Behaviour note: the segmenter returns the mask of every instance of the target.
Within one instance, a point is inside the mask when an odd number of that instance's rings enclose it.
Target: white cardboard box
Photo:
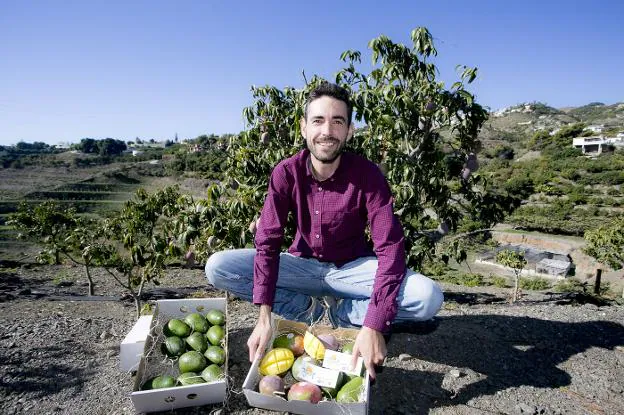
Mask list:
[[[120,346],[120,367],[122,371],[130,372],[137,369],[143,353],[145,341],[148,336],[153,315],[146,315],[140,317],[125,337]]]
[[[258,368],[261,359],[256,359],[253,363],[243,384],[243,391],[250,406],[271,410],[304,415],[366,415],[368,411],[369,394],[370,384],[368,371],[366,372],[362,397],[362,402],[344,404],[340,404],[334,401],[321,401],[316,404],[302,401],[289,401],[280,397],[263,395],[258,392],[258,385],[261,378]],[[275,320],[273,336],[267,348],[269,350],[274,339],[281,334],[291,332],[304,333],[308,328],[307,324],[284,320]],[[323,326],[314,326],[309,329],[313,334],[332,333],[338,338],[354,340],[358,331],[354,329],[333,329]]]
[[[227,303],[226,298],[204,298],[200,299],[164,300],[157,301],[149,335],[145,343],[145,348],[135,380],[134,390],[130,396],[136,411],[144,413],[160,411],[166,411],[184,407],[199,406],[224,402],[227,388],[227,364],[228,360],[227,345]],[[177,362],[165,358],[158,349],[150,353],[150,349],[157,349],[158,339],[162,339],[162,328],[170,318],[178,318],[192,312],[204,313],[213,308],[223,311],[226,316],[226,332],[224,342],[224,348],[226,352],[226,361],[224,365],[225,379],[216,382],[142,391],[139,389],[145,380],[164,372],[177,378],[178,373]]]

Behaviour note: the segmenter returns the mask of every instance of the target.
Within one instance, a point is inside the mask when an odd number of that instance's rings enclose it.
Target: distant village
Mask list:
[[[594,124],[586,127],[585,130],[594,134],[587,136],[576,137],[572,139],[572,146],[581,150],[583,154],[594,155],[599,155],[610,146],[617,147],[624,147],[624,130],[613,135],[612,129],[610,129],[610,135],[606,135],[607,126],[603,124]],[[502,108],[492,113],[492,117],[502,117],[514,113],[531,113],[535,111],[536,104],[524,103],[515,106]],[[532,125],[534,121],[528,121],[518,122],[518,125]],[[551,137],[562,129],[562,128],[555,128],[550,133]],[[538,124],[540,120],[544,120],[548,118],[547,114],[538,116]],[[538,130],[545,129],[545,126],[539,125],[535,125],[534,130]],[[618,108],[624,108],[624,103],[618,105]]]
[[[130,154],[134,156],[139,156],[143,155],[145,151],[151,148],[165,148],[177,144],[185,147],[188,153],[201,153],[207,151],[211,148],[210,139],[216,140],[219,138],[215,135],[207,136],[202,136],[190,139],[186,138],[179,139],[177,133],[174,139],[159,140],[151,139],[141,139],[138,137],[134,140],[126,141],[127,148],[123,152],[123,154]],[[52,146],[57,149],[70,150],[75,147],[75,143],[61,142]],[[218,143],[219,147],[223,147],[222,143]],[[72,150],[72,152],[80,152],[77,150]],[[203,137],[207,138],[202,140]]]

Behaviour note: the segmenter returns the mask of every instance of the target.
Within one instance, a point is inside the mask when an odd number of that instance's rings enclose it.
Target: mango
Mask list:
[[[266,395],[273,396],[275,392],[284,393],[285,387],[284,380],[280,377],[276,375],[269,375],[262,378],[259,383],[259,393]]]
[[[294,333],[287,333],[276,337],[273,343],[273,348],[282,347],[290,349],[293,353],[295,357],[301,356],[304,352],[304,339],[302,335]]]
[[[294,360],[294,356],[291,350],[286,348],[275,348],[266,353],[266,354],[262,359],[259,365],[259,370],[262,375],[279,375],[285,373],[292,367]]]
[[[325,353],[325,346],[318,338],[308,331],[306,331],[304,338],[304,348],[306,353],[310,356],[317,360],[323,360]]]
[[[288,393],[288,400],[296,400],[307,401],[316,404],[321,400],[322,396],[321,390],[318,386],[308,382],[298,382],[291,386]]]
[[[359,402],[360,396],[363,389],[363,377],[355,377],[344,385],[338,392],[336,397],[336,401],[340,403],[352,403]]]

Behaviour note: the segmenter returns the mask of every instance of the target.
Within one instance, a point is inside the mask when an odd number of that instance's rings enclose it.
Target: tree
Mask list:
[[[76,212],[74,208],[63,207],[54,201],[47,201],[40,204],[33,206],[23,202],[18,206],[16,213],[12,214],[7,222],[8,226],[13,226],[18,232],[18,238],[29,238],[44,246],[44,248],[38,255],[37,260],[41,262],[52,262],[56,264],[61,264],[61,253],[71,251],[71,245],[66,240],[72,229],[76,226],[77,222]]]
[[[169,262],[180,257],[182,251],[177,244],[172,224],[185,207],[184,200],[176,187],[168,187],[151,194],[142,189],[137,190],[134,199],[126,202],[122,210],[112,217],[104,221],[101,237],[91,243],[84,251],[89,255],[90,263],[104,267],[105,271],[120,285],[126,289],[134,300],[137,317],[140,316],[142,291],[146,283],[151,282],[158,284],[158,279]]]
[[[97,140],[96,140],[92,138],[83,138],[77,146],[76,146],[79,151],[86,154],[97,153],[98,151]]]
[[[624,216],[613,219],[611,223],[606,224],[594,230],[586,231],[584,237],[587,244],[583,250],[589,255],[600,262],[607,265],[613,269],[618,270],[624,268]],[[624,289],[622,295],[624,298]]]
[[[116,155],[120,154],[127,149],[127,144],[123,141],[110,138],[105,139],[97,142],[96,144],[99,155],[104,156]]]
[[[512,303],[515,303],[517,301],[519,288],[519,277],[523,269],[527,262],[522,253],[507,249],[506,249],[499,252],[496,256],[496,261],[502,265],[513,269],[515,279],[513,295],[512,296]]]
[[[375,68],[367,75],[355,69],[360,62],[361,52],[348,50],[340,58],[348,65],[337,73],[335,81],[350,90],[353,94],[355,119],[366,124],[365,128],[358,130],[349,145],[350,149],[377,163],[391,185],[396,211],[404,227],[409,266],[418,268],[425,257],[435,254],[434,243],[442,234],[455,230],[460,218],[467,217],[488,227],[500,220],[513,205],[507,196],[491,192],[484,177],[472,174],[478,167],[475,154],[480,147],[477,135],[488,114],[465,88],[478,75],[475,68],[461,67],[461,78],[448,89],[435,79],[437,68],[429,61],[437,55],[431,34],[423,27],[411,32],[412,46],[408,47],[381,36],[369,42]],[[212,237],[213,245],[210,250],[245,246],[250,240],[250,223],[255,221],[266,195],[268,178],[272,169],[279,161],[301,149],[303,141],[299,129],[299,119],[303,116],[305,99],[309,91],[324,80],[314,75],[308,82],[304,75],[306,86],[301,89],[287,87],[282,90],[272,86],[252,87],[253,104],[242,111],[249,128],[238,136],[228,139],[225,180],[210,187],[204,206],[210,219],[202,229],[201,239]],[[292,223],[286,231],[285,245],[295,236]],[[432,220],[440,225],[436,233],[425,228]],[[462,250],[451,249],[459,257],[466,257]]]
[[[38,262],[53,262],[57,264],[61,264],[61,255],[76,264],[84,266],[88,282],[88,295],[94,296],[94,285],[90,270],[92,265],[89,247],[97,237],[100,227],[96,220],[80,217],[76,213],[75,209],[64,207],[53,201],[47,201],[35,206],[30,206],[24,203],[19,206],[17,212],[12,215],[7,224],[13,226],[20,232],[19,237],[27,237],[43,245],[44,248],[37,257]]]

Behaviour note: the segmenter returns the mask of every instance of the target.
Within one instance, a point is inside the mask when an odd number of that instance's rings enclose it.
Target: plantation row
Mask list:
[[[92,191],[78,191],[56,190],[54,191],[38,191],[27,194],[25,198],[27,200],[35,200],[39,199],[43,200],[48,199],[62,201],[77,201],[104,200],[116,200],[120,201],[127,200],[129,196],[128,192]]]
[[[70,183],[62,185],[56,188],[56,191],[77,192],[109,192],[120,193],[118,192],[130,193],[136,190],[136,185],[119,183],[107,183],[85,182],[79,182],[77,183]]]
[[[51,200],[63,205],[67,208],[72,207],[79,213],[98,213],[100,214],[119,210],[120,207],[127,198],[123,200],[78,200],[74,199],[70,200],[54,199],[38,199],[16,200],[0,201],[0,215],[14,213],[18,211],[19,205],[23,203],[28,206],[35,206]]]

